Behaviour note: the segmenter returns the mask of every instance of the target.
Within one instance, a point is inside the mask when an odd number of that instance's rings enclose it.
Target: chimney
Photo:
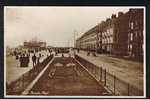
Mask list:
[[[113,13],[111,17],[112,19],[117,17],[116,16],[115,14],[114,14]]]
[[[118,12],[118,17],[122,16],[123,14],[123,12]]]
[[[109,21],[110,19],[111,18],[107,18],[106,21]]]

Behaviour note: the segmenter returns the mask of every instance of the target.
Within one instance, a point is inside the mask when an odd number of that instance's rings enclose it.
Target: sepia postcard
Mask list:
[[[146,96],[146,86],[145,45],[145,29],[146,31],[145,22],[145,6],[89,6],[91,7],[85,6],[84,7],[78,6],[5,6],[4,9],[4,77],[4,97],[17,98],[23,97],[24,98],[63,98],[61,97],[70,98],[142,98]]]

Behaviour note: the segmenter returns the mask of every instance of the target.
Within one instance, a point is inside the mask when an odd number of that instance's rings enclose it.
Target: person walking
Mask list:
[[[30,60],[29,56],[30,57],[28,53],[26,56],[26,67],[28,67],[30,61],[29,58]]]
[[[34,66],[36,65],[36,60],[37,58],[35,54],[32,56],[33,67]]]
[[[62,57],[64,57],[64,54],[62,52]]]
[[[16,60],[20,59],[19,58],[19,55],[17,53],[16,55]]]
[[[22,53],[19,60],[20,64],[20,67],[23,67],[23,57]]]
[[[41,63],[40,62],[41,54],[39,52],[39,56],[37,58],[37,64]]]

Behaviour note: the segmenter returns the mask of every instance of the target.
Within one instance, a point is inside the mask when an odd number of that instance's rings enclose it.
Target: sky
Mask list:
[[[75,38],[81,37],[80,36],[90,29],[95,26],[102,21],[106,21],[106,18],[110,18],[112,14],[116,14],[116,16],[119,11],[126,12],[130,9],[127,7],[70,7],[62,7],[64,6],[57,7],[53,6],[41,7],[29,7],[31,6],[25,7],[5,6],[4,11],[4,30],[5,42],[6,46],[14,47],[19,45],[23,45],[23,42],[31,40],[36,37],[39,40],[44,41],[48,44],[46,45],[55,46],[73,46],[74,42],[74,33],[76,33]]]

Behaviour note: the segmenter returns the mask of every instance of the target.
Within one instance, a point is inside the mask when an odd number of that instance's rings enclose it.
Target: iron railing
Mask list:
[[[119,79],[116,75],[110,74],[112,73],[107,72],[107,70],[102,68],[103,67],[97,66],[81,57],[77,55],[75,55],[75,59],[79,61],[88,71],[97,81],[101,83],[111,91],[114,95],[129,96],[143,96],[143,91],[136,87],[128,83],[123,80]]]

